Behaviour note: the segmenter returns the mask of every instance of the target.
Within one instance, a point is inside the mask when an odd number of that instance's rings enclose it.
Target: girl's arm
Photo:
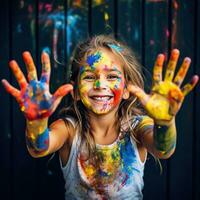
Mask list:
[[[10,61],[9,65],[13,72],[21,89],[19,90],[11,85],[5,80],[1,80],[4,86],[8,93],[9,93],[16,99],[19,104],[21,110],[25,116],[27,122],[26,135],[26,140],[28,149],[31,155],[35,157],[39,157],[44,156],[55,151],[62,146],[64,142],[68,139],[68,132],[65,127],[64,122],[58,121],[51,126],[53,127],[48,128],[48,120],[49,116],[53,113],[59,104],[62,98],[67,94],[73,89],[72,85],[66,84],[58,88],[53,95],[49,92],[50,66],[50,60],[48,54],[42,53],[41,59],[42,61],[42,74],[40,80],[38,80],[36,68],[34,64],[33,60],[29,52],[23,52],[23,59],[26,65],[27,69],[27,81],[24,75],[18,65],[16,61]]]
[[[26,135],[26,142],[28,150],[31,155],[32,156],[36,158],[38,157],[42,157],[55,152],[61,148],[70,138],[70,135],[74,132],[74,128],[71,123],[64,122],[62,119],[58,120],[53,123],[48,128],[48,118],[32,121],[27,120]]]
[[[162,54],[158,55],[157,59],[154,66],[153,75],[153,86],[150,94],[146,94],[142,89],[137,87],[138,86],[130,85],[128,87],[129,91],[138,98],[150,117],[154,120],[149,125],[145,120],[141,122],[141,126],[138,130],[140,140],[145,148],[151,153],[157,157],[162,158],[168,158],[174,152],[176,144],[176,134],[175,117],[181,106],[186,95],[194,88],[197,83],[199,79],[197,75],[193,76],[191,82],[180,88],[183,81],[186,75],[191,61],[190,58],[185,58],[178,72],[174,78],[175,70],[179,55],[179,51],[176,49],[174,49],[171,54],[167,67],[164,79],[164,81],[162,77],[162,71],[164,60],[164,55]]]
[[[159,158],[164,159],[168,158],[174,153],[176,145],[176,131],[175,118],[169,123],[160,125],[156,124],[153,119],[147,116],[143,116],[143,117],[136,130],[137,131],[137,135],[139,140],[149,153],[153,154],[155,157]]]

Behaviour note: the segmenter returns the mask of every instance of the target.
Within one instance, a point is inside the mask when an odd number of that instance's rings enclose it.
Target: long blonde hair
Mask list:
[[[79,92],[78,88],[80,73],[80,69],[81,63],[85,60],[87,56],[95,52],[101,48],[105,48],[111,51],[115,55],[120,58],[123,64],[124,72],[126,83],[130,82],[130,83],[139,87],[143,89],[144,87],[143,79],[142,74],[141,67],[137,60],[135,55],[131,49],[121,42],[115,40],[114,37],[106,35],[98,35],[87,39],[87,40],[79,43],[76,47],[71,58],[71,75],[70,79],[74,84],[74,96],[71,104],[66,110],[65,108],[66,115],[69,115],[75,118],[77,122],[78,131],[81,137],[81,145],[88,151],[90,158],[95,151],[96,146],[94,140],[93,136],[90,131],[90,127],[89,118],[87,110],[83,104],[79,99]],[[116,125],[120,126],[118,122],[123,120],[127,122],[129,126],[131,131],[130,131],[132,138],[136,140],[134,135],[134,131],[131,126],[131,120],[135,115],[142,114],[142,110],[136,97],[132,95],[127,99],[122,100],[119,107]]]

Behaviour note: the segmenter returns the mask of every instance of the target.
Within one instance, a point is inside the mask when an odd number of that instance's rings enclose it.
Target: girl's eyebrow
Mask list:
[[[117,72],[121,74],[122,72],[118,69],[115,67],[109,68],[107,67],[103,68],[107,71],[112,72]]]
[[[117,72],[121,74],[123,73],[118,69],[116,68],[118,67],[113,66],[115,67],[108,67],[106,64],[103,68],[104,71],[111,72]],[[85,72],[94,72],[95,70],[95,68],[92,68],[88,66],[82,66],[80,69],[80,74],[81,74]]]

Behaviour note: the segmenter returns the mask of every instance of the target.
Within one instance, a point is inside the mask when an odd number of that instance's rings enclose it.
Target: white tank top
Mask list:
[[[79,134],[76,134],[73,140],[69,157],[67,164],[63,167],[60,159],[61,167],[65,181],[65,200],[86,200],[90,199],[95,200],[140,200],[143,198],[142,191],[144,185],[143,178],[144,166],[145,162],[142,162],[140,159],[137,147],[135,142],[128,133],[124,133],[122,137],[120,135],[112,144],[106,145],[102,145],[96,144],[97,152],[99,160],[98,167],[95,167],[93,161],[89,160],[82,160],[78,149],[80,142]],[[141,119],[139,117],[134,119],[133,126],[135,127]],[[71,118],[67,118],[73,125],[75,124]]]

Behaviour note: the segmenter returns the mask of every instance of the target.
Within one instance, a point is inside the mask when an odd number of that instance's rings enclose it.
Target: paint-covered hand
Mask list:
[[[23,73],[20,69],[16,61],[14,60],[10,61],[9,65],[13,72],[20,86],[20,90],[17,89],[10,84],[9,84],[7,80],[3,79],[2,82],[7,92],[11,94],[16,99],[20,106],[21,110],[25,115],[28,120],[34,120],[49,117],[55,110],[63,97],[67,94],[73,89],[72,85],[68,84],[63,85],[57,89],[53,96],[49,91],[50,67],[50,61],[49,57],[47,53],[42,53],[41,57],[42,63],[42,75],[39,81],[37,77],[37,72],[32,58],[29,52],[23,52],[23,59],[26,65],[27,69],[27,73],[28,83]]]
[[[190,58],[186,57],[183,62],[178,72],[174,78],[175,69],[178,60],[179,54],[179,50],[175,49],[172,51],[170,59],[168,63],[164,79],[162,79],[162,71],[164,60],[164,54],[159,54],[156,60],[153,71],[153,86],[150,94],[146,94],[143,90],[135,86],[131,85],[128,86],[129,91],[134,95],[138,97],[140,101],[148,113],[155,121],[160,122],[169,122],[176,114],[179,110],[181,106],[185,96],[194,88],[198,81],[199,77],[196,75],[193,76],[191,82],[186,84],[184,87],[180,88],[181,85],[184,79],[191,62]]]

